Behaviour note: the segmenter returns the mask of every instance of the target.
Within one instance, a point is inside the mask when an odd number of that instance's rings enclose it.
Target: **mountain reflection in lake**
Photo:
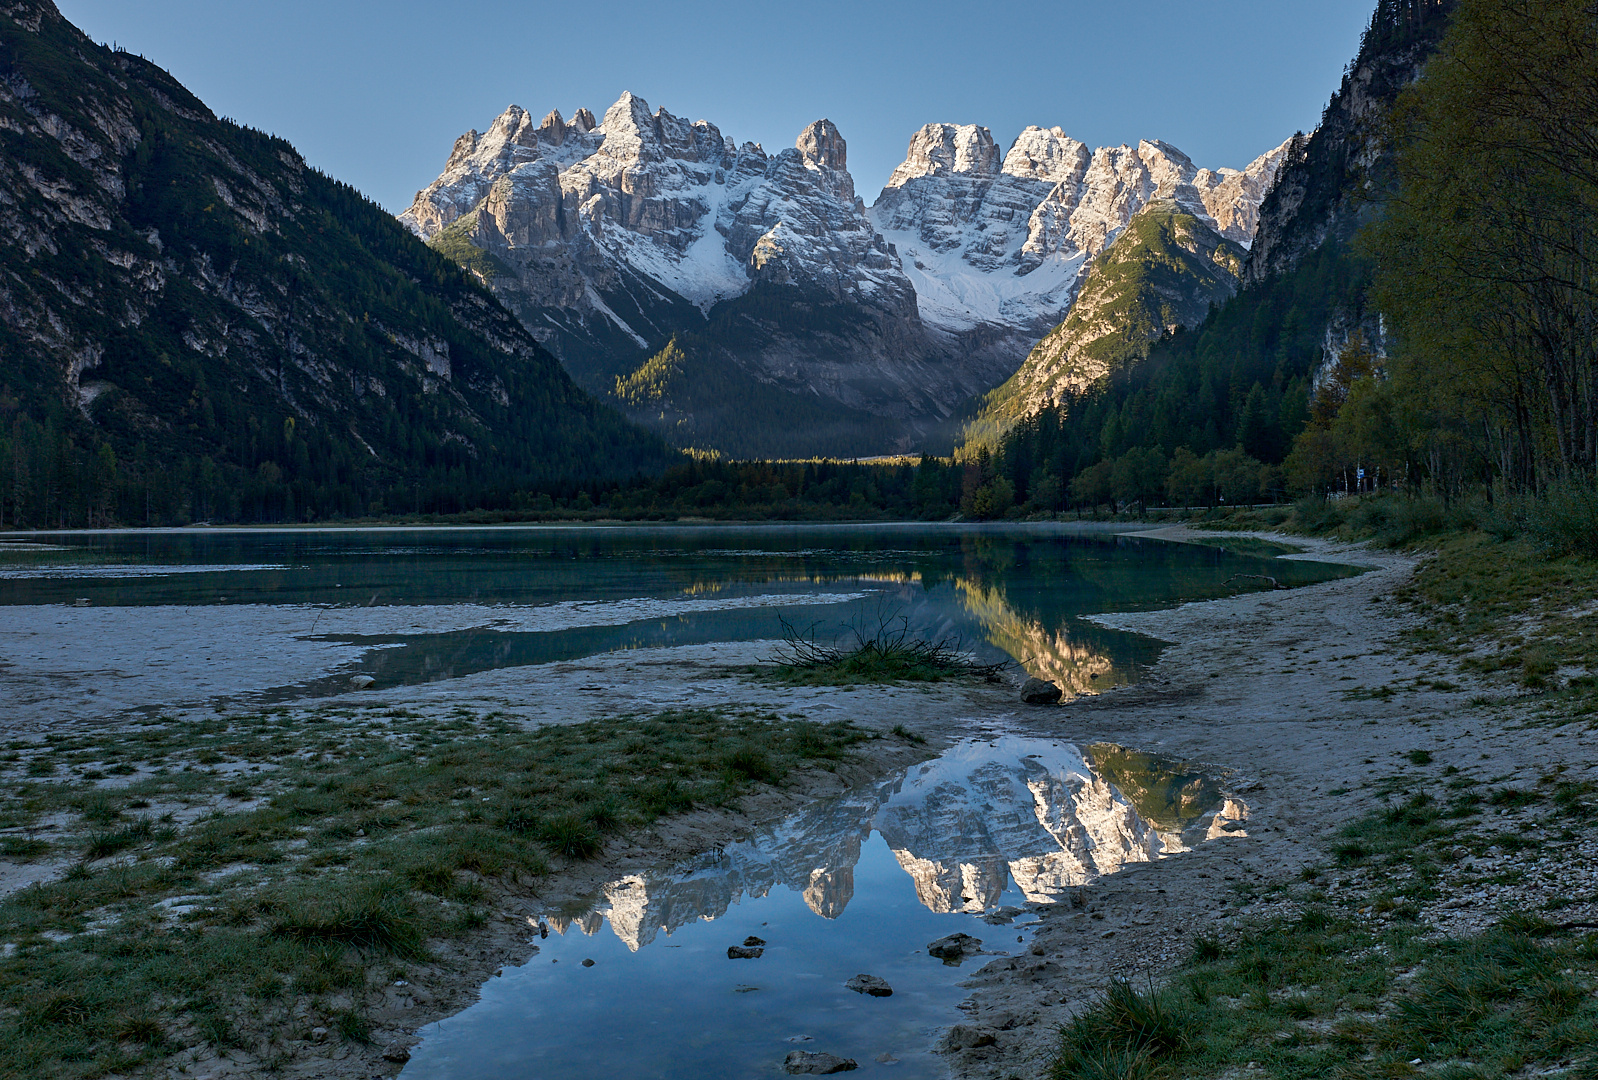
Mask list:
[[[889,782],[827,800],[720,852],[612,882],[592,902],[545,916],[559,932],[535,939],[531,959],[487,983],[476,1006],[425,1028],[403,1075],[412,1080],[481,1080],[510,1076],[659,1078],[665,1080],[775,1076],[786,1053],[796,1048],[824,1050],[906,1079],[945,1076],[948,1067],[931,1051],[939,1029],[957,1022],[972,966],[1027,949],[1035,924],[1020,905],[1053,902],[1119,868],[1178,852],[1209,835],[1235,830],[1245,813],[1205,771],[1102,743],[1080,750],[1059,740],[998,735],[969,739]],[[960,968],[928,955],[927,943],[956,931],[983,940],[983,953]],[[846,988],[846,980],[863,971],[888,981],[892,996],[868,997]],[[727,950],[752,935],[766,943],[759,959],[731,959]]]
[[[980,914],[1000,906],[1011,893],[1028,902],[1053,903],[1072,890],[1134,862],[1144,862],[1182,851],[1213,829],[1215,812],[1226,808],[1216,779],[1199,771],[1103,743],[1083,751],[1059,741],[1007,735],[965,741],[887,783],[826,801],[724,849],[652,873],[629,876],[608,884],[591,910],[574,920],[556,915],[551,920],[562,931],[573,921],[590,934],[606,923],[634,951],[694,920],[717,918],[742,899],[764,897],[777,885],[798,893],[812,912],[828,920],[841,915],[855,895],[854,869],[871,834],[879,833],[923,906],[932,912]]]

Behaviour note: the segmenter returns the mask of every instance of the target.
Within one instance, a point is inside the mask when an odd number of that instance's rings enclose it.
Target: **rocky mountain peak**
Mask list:
[[[989,128],[974,125],[927,124],[912,136],[906,158],[890,177],[886,187],[897,188],[917,177],[943,175],[965,175],[990,179],[998,175],[1001,165],[1000,157]]]
[[[831,120],[821,119],[810,124],[799,134],[795,144],[805,163],[840,171],[847,169],[846,142]]]
[[[566,132],[566,124],[558,108],[549,112],[540,123],[538,130],[539,137],[548,141],[554,145],[559,146],[564,140]]]
[[[1001,172],[1021,179],[1057,183],[1079,183],[1091,162],[1092,154],[1086,144],[1069,137],[1059,127],[1047,128],[1029,126],[1022,131],[1004,157]]]
[[[597,126],[597,122],[593,113],[588,108],[579,108],[574,115],[571,124],[574,129],[585,134],[594,130]]]

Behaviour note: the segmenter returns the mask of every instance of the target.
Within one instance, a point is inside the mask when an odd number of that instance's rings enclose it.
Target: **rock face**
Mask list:
[[[1436,48],[1457,0],[1381,0],[1359,52],[1324,111],[1321,123],[1311,135],[1289,139],[1278,182],[1261,207],[1257,241],[1252,248],[1242,279],[1249,285],[1293,270],[1304,257],[1330,239],[1346,243],[1375,210],[1393,183],[1392,143],[1387,133],[1389,116],[1400,92],[1417,79]]]
[[[906,158],[869,212],[855,191],[843,138],[831,121],[819,120],[800,133],[793,147],[770,156],[757,143],[736,144],[707,121],[688,122],[627,92],[596,122],[583,110],[569,123],[556,111],[539,120],[513,105],[484,132],[461,135],[439,176],[400,218],[412,231],[478,273],[563,360],[580,383],[685,441],[738,453],[879,452],[953,439],[953,418],[968,400],[1005,380],[1035,341],[1068,310],[1083,270],[1151,199],[1172,199],[1222,234],[1246,243],[1281,148],[1240,171],[1199,169],[1182,153],[1159,141],[1092,152],[1057,129],[1028,128],[1002,156],[986,128],[930,124],[915,135]]]
[[[513,105],[482,134],[469,132],[458,140],[442,175],[419,195],[400,220],[420,236],[474,269],[565,362],[578,381],[599,393],[611,392],[677,333],[692,365],[712,368],[730,398],[776,400],[818,396],[907,437],[946,424],[954,407],[993,378],[946,362],[919,322],[914,288],[867,218],[848,171],[846,143],[830,120],[818,120],[800,133],[793,147],[770,156],[756,143],[735,144],[707,121],[688,122],[627,92],[592,126],[584,112],[568,125],[556,111],[535,126],[530,114]],[[749,297],[728,327],[706,319],[719,303]],[[673,388],[666,384],[638,412],[648,416]]]
[[[869,212],[872,221],[895,247],[917,291],[921,316],[935,331],[983,340],[991,348],[1027,349],[1069,309],[1087,265],[1119,237],[1136,214],[1155,200],[1169,200],[1225,238],[1246,248],[1252,239],[1260,203],[1273,181],[1288,144],[1267,152],[1241,171],[1199,169],[1184,153],[1159,140],[1092,151],[1057,128],[1027,127],[1001,158],[987,128],[936,124],[923,127],[912,139],[908,153]]]

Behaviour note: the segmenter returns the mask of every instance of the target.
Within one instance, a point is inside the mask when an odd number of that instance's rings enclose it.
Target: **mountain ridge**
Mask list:
[[[627,92],[595,124],[584,109],[569,123],[555,111],[536,124],[530,112],[513,104],[483,133],[469,131],[456,141],[445,169],[399,217],[409,228],[477,273],[559,355],[581,386],[609,395],[675,337],[684,355],[683,374],[703,369],[774,415],[796,409],[792,432],[766,439],[744,426],[734,433],[704,398],[673,413],[628,410],[678,439],[743,454],[864,453],[949,448],[969,403],[1009,376],[1034,343],[1070,306],[1083,266],[1117,237],[1137,209],[1156,196],[1177,198],[1220,229],[1246,233],[1282,148],[1268,152],[1245,170],[1202,170],[1168,144],[1151,142],[1092,153],[1057,129],[1028,128],[1001,160],[986,128],[927,125],[913,139],[905,162],[870,210],[854,190],[844,138],[828,120],[808,125],[791,148],[769,156],[757,143],[736,144],[707,121],[688,122]],[[926,261],[916,244],[945,248],[967,277],[962,293],[1007,291],[1014,303],[962,319],[926,285]],[[815,399],[830,403],[848,423],[825,439],[797,417]],[[825,308],[831,332],[817,331],[810,311],[783,310],[785,295]],[[749,333],[720,333],[735,322]],[[985,232],[985,246],[964,242]],[[742,313],[716,314],[727,303]]]

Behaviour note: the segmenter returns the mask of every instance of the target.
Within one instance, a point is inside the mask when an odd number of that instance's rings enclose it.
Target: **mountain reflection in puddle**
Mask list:
[[[854,872],[864,842],[879,833],[925,908],[933,912],[979,914],[999,906],[1012,890],[1027,902],[1048,903],[1123,866],[1168,856],[1221,831],[1235,832],[1247,809],[1223,797],[1214,777],[1179,764],[1104,743],[1082,750],[1061,741],[1006,735],[967,740],[887,783],[826,801],[724,849],[651,873],[631,875],[608,884],[595,904],[578,918],[551,916],[551,922],[563,932],[572,922],[591,935],[605,923],[633,951],[695,920],[719,918],[742,899],[764,897],[778,884],[801,895],[811,911],[827,920],[839,917],[855,895]]]
[[[626,1076],[638,1080],[770,1077],[794,1048],[827,1051],[904,1080],[947,1076],[947,1065],[932,1050],[941,1029],[958,1022],[970,971],[992,958],[1026,952],[1036,925],[1020,906],[1028,901],[1047,903],[1122,867],[1178,852],[1205,837],[1238,829],[1247,813],[1204,771],[1102,743],[1080,750],[1060,740],[998,735],[968,739],[889,782],[824,801],[719,852],[611,882],[591,902],[544,914],[560,933],[533,937],[527,962],[486,983],[475,1006],[424,1028],[403,1075],[408,1080]],[[962,968],[929,955],[926,944],[955,931],[983,940],[982,951]],[[868,998],[845,985],[859,972],[887,980],[892,996]],[[753,936],[764,942],[759,958],[732,958],[728,949]]]

